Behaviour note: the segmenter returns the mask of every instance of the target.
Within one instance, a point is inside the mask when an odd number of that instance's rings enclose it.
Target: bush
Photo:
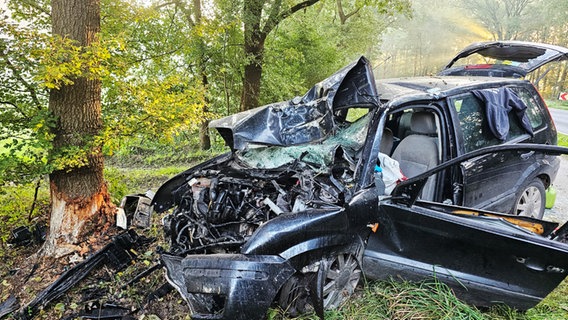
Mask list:
[[[38,182],[22,184],[9,183],[3,186],[0,195],[0,245],[4,248],[12,230],[20,226],[30,226],[34,220],[47,220],[49,211],[49,192],[48,183],[45,179]],[[37,197],[34,205],[34,198],[37,186]]]

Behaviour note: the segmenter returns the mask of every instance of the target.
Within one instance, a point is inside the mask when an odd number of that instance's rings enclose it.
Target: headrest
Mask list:
[[[390,155],[393,145],[393,134],[391,129],[385,127],[383,131],[383,132],[380,144],[380,152],[381,152],[385,154]]]
[[[416,112],[412,114],[410,127],[412,132],[416,134],[431,135],[437,135],[435,116],[432,112]]]

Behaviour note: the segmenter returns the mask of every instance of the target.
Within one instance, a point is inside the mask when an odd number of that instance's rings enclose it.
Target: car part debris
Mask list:
[[[47,228],[43,223],[39,222],[31,227],[25,226],[21,226],[11,231],[10,238],[9,236],[8,242],[10,245],[19,246],[26,246],[32,244],[40,244],[44,242],[46,238],[46,234]]]
[[[107,303],[100,305],[99,303],[95,303],[85,308],[86,309],[77,316],[81,319],[111,320],[133,320],[137,318],[131,316],[133,310],[113,304]]]
[[[90,272],[104,264],[111,266],[116,270],[120,270],[126,267],[136,256],[133,250],[135,248],[145,240],[138,236],[134,230],[129,231],[116,236],[111,243],[107,244],[104,248],[98,251],[85,260],[66,271],[54,282],[48,287],[37,295],[35,299],[25,306],[19,314],[19,319],[32,319],[42,309],[50,303],[64,294],[82,280],[89,275]]]
[[[128,195],[123,198],[119,206],[117,214],[116,225],[121,228],[126,230],[131,226],[133,226],[145,229],[149,228],[151,224],[151,214],[153,210],[150,204],[154,195],[154,193],[150,190],[143,194],[138,194]]]
[[[16,297],[12,295],[9,295],[9,296],[5,301],[0,304],[0,319],[1,319],[15,311],[19,309],[20,307],[19,303]]]

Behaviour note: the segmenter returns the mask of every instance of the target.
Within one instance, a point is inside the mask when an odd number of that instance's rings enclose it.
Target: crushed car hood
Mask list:
[[[246,148],[249,144],[283,146],[296,145],[320,140],[336,130],[335,116],[337,111],[349,106],[375,107],[379,105],[375,83],[370,63],[366,58],[362,57],[311,88],[303,97],[297,97],[291,100],[272,104],[239,113],[223,118],[211,121],[209,127],[216,128],[227,144],[233,150],[241,150]]]
[[[440,75],[479,75],[486,76],[517,77],[522,77],[546,64],[550,62],[568,60],[568,48],[547,44],[517,41],[493,41],[475,43],[467,47],[457,54],[445,67],[440,73]],[[481,59],[474,59],[475,54],[479,54]]]

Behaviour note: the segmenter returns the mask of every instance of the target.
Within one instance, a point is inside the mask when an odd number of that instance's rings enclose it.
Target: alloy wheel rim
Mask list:
[[[542,205],[541,194],[539,189],[533,186],[531,186],[524,191],[520,198],[518,202],[516,211],[517,215],[521,216],[536,217],[539,215],[541,206]]]
[[[342,304],[353,294],[361,276],[361,271],[357,260],[352,254],[340,254],[332,259],[327,272],[323,291],[324,309],[333,309],[338,307]]]

